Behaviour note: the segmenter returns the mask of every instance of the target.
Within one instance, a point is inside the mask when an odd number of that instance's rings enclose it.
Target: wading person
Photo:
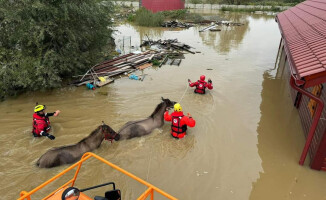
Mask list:
[[[33,129],[32,134],[33,132],[34,137],[38,137],[45,136],[52,140],[56,139],[54,138],[56,137],[50,134],[49,133],[49,132],[51,128],[49,118],[51,116],[58,116],[60,112],[60,110],[58,110],[52,113],[47,113],[45,112],[46,106],[44,105],[36,105],[34,109],[33,120]]]
[[[196,87],[195,91],[193,92],[200,94],[205,94],[205,89],[208,88],[209,90],[213,89],[213,87],[211,79],[208,79],[208,82],[205,81],[205,77],[206,76],[202,75],[200,76],[200,80],[197,81],[192,83],[189,78],[188,80],[190,88],[191,87]]]
[[[174,105],[174,111],[170,116],[169,111],[166,111],[164,115],[164,119],[167,121],[171,121],[171,135],[175,138],[183,138],[186,134],[187,126],[192,127],[194,127],[196,123],[196,121],[192,118],[190,114],[188,112],[187,116],[184,116],[181,105],[178,103]]]

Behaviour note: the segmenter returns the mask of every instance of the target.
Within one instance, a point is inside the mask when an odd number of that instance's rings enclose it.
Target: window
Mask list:
[[[308,104],[308,108],[310,112],[311,117],[313,117],[317,106],[317,102],[312,99],[311,98]],[[321,84],[314,86],[312,92],[312,94],[316,96],[316,97],[320,97],[323,87],[323,85]]]

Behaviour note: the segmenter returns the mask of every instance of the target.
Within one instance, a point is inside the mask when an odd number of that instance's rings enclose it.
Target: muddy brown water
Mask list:
[[[188,136],[181,140],[175,140],[169,135],[170,124],[166,123],[162,128],[145,137],[110,143],[105,141],[94,153],[129,171],[180,199],[201,199],[244,200],[278,199],[295,200],[311,199],[315,200],[326,199],[326,173],[312,170],[308,166],[308,160],[304,167],[297,165],[304,143],[304,138],[297,112],[292,106],[288,90],[288,83],[280,78],[275,78],[277,70],[273,70],[280,37],[278,28],[273,16],[237,14],[226,14],[225,18],[246,24],[240,27],[222,27],[222,32],[208,32],[198,33],[199,27],[182,30],[172,30],[161,28],[152,29],[125,24],[116,27],[124,36],[132,36],[132,45],[139,45],[141,39],[146,39],[146,34],[153,39],[161,38],[166,39],[176,38],[196,48],[200,53],[194,55],[186,54],[180,66],[168,66],[147,69],[143,72],[148,74],[143,82],[131,80],[124,77],[118,79],[112,84],[94,91],[88,90],[84,87],[69,87],[46,92],[28,93],[0,103],[0,151],[1,155],[0,170],[0,199],[17,199],[21,190],[31,190],[67,167],[63,166],[51,169],[40,169],[35,166],[37,160],[48,148],[75,143],[86,136],[100,124],[102,120],[117,130],[127,121],[148,117],[160,101],[161,96],[178,102],[186,89],[185,95],[181,103],[185,112],[191,113],[197,122],[196,127],[188,129]],[[84,164],[76,183],[80,189],[113,180],[122,191],[124,199],[135,199],[144,191],[145,187],[94,160]],[[31,134],[33,108],[36,101],[46,104],[49,112],[58,109],[62,111],[59,117],[51,118],[55,140],[51,141],[46,138],[33,138]],[[196,80],[202,73],[213,80],[214,89],[203,96],[195,95],[192,89],[187,89],[186,85],[187,79]],[[66,176],[33,196],[37,200],[72,177]],[[104,188],[86,192],[91,196],[104,194]],[[160,195],[154,195],[161,199]]]

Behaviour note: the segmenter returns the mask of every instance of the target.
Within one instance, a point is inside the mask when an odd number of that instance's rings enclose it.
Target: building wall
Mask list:
[[[141,2],[142,6],[149,10],[153,12],[157,12],[161,11],[172,10],[184,9],[185,7],[185,2],[182,0],[141,0]]]
[[[326,171],[326,164],[325,160],[326,154],[326,138],[325,134],[326,126],[326,84],[323,84],[322,92],[320,98],[325,104],[324,108],[317,126],[314,137],[311,144],[309,151],[310,161],[310,166],[314,169],[320,170],[324,166]],[[306,138],[308,134],[313,120],[313,119],[308,108],[308,104],[310,100],[310,98],[302,94],[301,102],[299,106],[298,111],[300,117],[303,130]],[[290,80],[290,70],[288,60],[287,60],[285,51],[283,50],[280,57],[280,65],[284,65],[285,69],[284,78],[289,82]],[[290,93],[293,101],[293,104],[289,106],[293,106],[298,92],[292,88],[289,83]],[[312,92],[312,87],[305,90]]]

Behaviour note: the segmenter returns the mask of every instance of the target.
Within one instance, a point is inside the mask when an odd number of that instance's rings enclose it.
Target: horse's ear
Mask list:
[[[102,121],[102,125],[105,125],[104,121]]]
[[[162,96],[161,98],[163,102],[165,100]]]
[[[36,107],[38,104],[38,102],[36,102]]]

